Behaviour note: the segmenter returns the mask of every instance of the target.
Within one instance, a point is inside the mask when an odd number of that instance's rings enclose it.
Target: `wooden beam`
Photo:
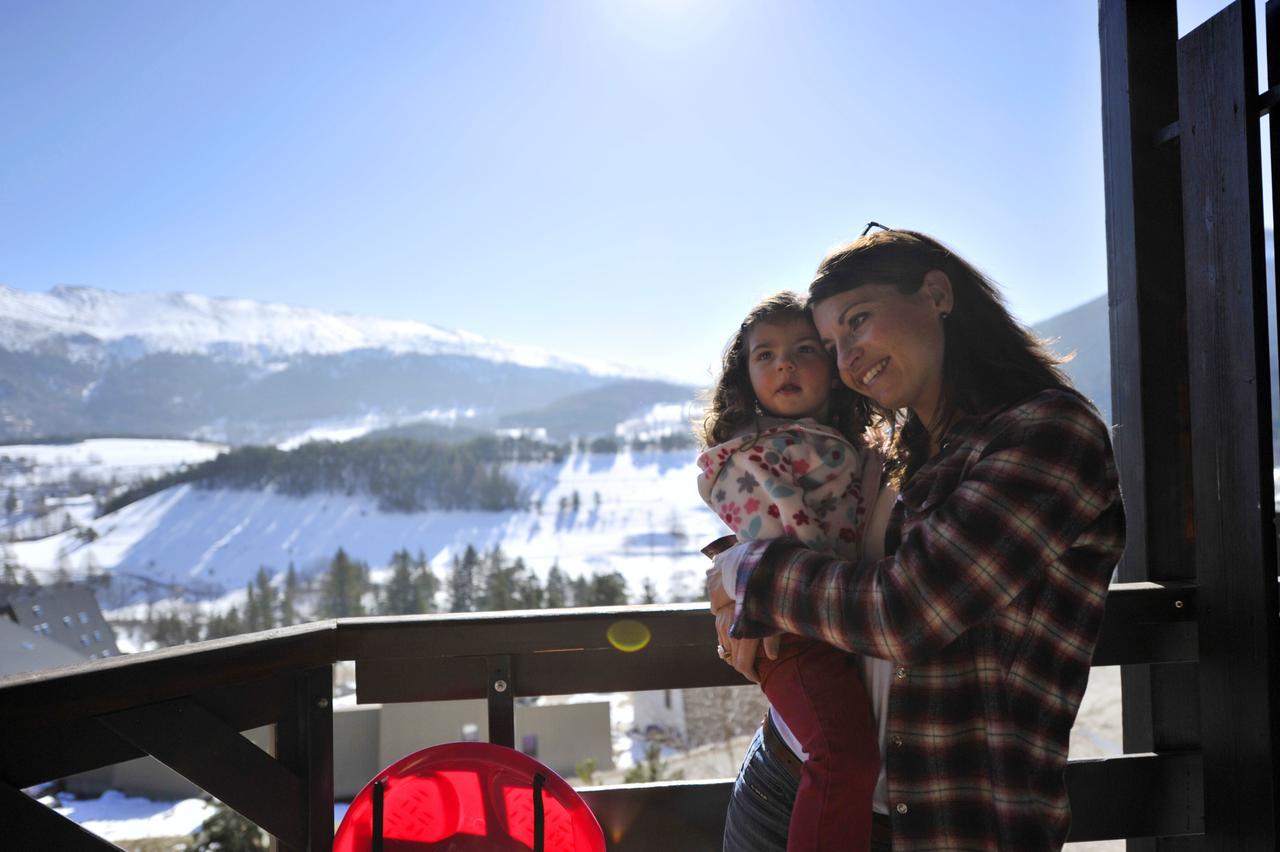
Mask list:
[[[578,790],[605,831],[606,848],[612,852],[645,852],[656,849],[680,850],[684,852],[718,852],[722,849],[725,814],[733,784],[731,780],[684,781],[597,787]]]
[[[639,622],[649,633],[648,647],[684,647],[705,645],[709,639],[714,646],[714,624],[705,603],[586,608],[345,619],[340,622],[337,637],[337,659],[367,659],[427,656],[438,657],[492,656],[497,654],[542,652],[560,649],[610,648],[609,628],[621,621]]]
[[[1180,40],[1178,60],[1184,226],[1191,370],[1191,398],[1199,627],[1201,739],[1205,779],[1206,849],[1274,851],[1278,841],[1275,737],[1277,602],[1265,268],[1264,264],[1259,123],[1248,108],[1258,86],[1253,3],[1237,1]]]
[[[1120,581],[1192,581],[1195,575],[1193,509],[1191,480],[1186,302],[1182,256],[1181,181],[1178,142],[1176,2],[1101,0],[1099,8],[1103,131],[1114,440],[1128,523],[1126,551],[1117,571]],[[1121,668],[1124,747],[1129,752],[1195,748],[1199,733],[1198,704],[1185,699],[1196,690],[1195,666],[1129,664]],[[1156,841],[1130,842],[1128,852],[1155,852]],[[1105,629],[1095,660],[1114,649]]]
[[[5,707],[0,710],[0,718],[8,724],[43,723],[91,716],[270,677],[334,661],[335,621],[326,621],[92,661],[69,667],[0,678]]]
[[[510,655],[518,677],[512,686],[514,697],[619,691],[638,691],[743,684],[748,682],[716,656],[712,643],[701,649],[649,649],[628,655],[610,648]],[[488,676],[485,657],[463,658],[400,658],[357,661],[357,696],[359,703],[374,703],[481,698],[489,697]]]
[[[121,852],[119,847],[84,829],[74,822],[31,798],[21,791],[0,782],[0,813],[4,813],[3,826],[3,839],[5,848],[17,850],[83,850],[87,852]]]
[[[1143,754],[1068,763],[1065,780],[1073,812],[1070,842],[1160,836],[1189,838],[1203,831],[1203,805],[1200,757],[1195,754],[1163,755]],[[578,790],[603,827],[609,852],[670,848],[691,852],[721,849],[725,812],[733,784],[732,779],[597,787]]]
[[[1204,820],[1201,759],[1197,753],[1166,755],[1130,755],[1092,760],[1069,761],[1065,778],[1072,809],[1072,822],[1067,842],[1077,842],[1125,837],[1130,838],[1176,837],[1203,834]]]
[[[163,703],[119,711],[102,717],[103,723],[122,737],[176,771],[284,842],[298,848],[305,848],[307,837],[303,819],[304,789],[298,777],[232,728],[190,699],[176,699]]]
[[[1169,583],[1139,582],[1113,585],[1108,592],[1104,625],[1099,637],[1093,659],[1093,666],[1128,664],[1195,662],[1198,652],[1196,626],[1196,590],[1193,584],[1179,582]]]
[[[1280,92],[1280,0],[1267,0],[1265,11],[1266,50],[1269,94],[1275,95]],[[1272,244],[1273,258],[1280,258],[1280,227],[1275,227],[1275,223],[1280,223],[1280,199],[1274,191],[1276,183],[1280,181],[1280,114],[1269,119],[1268,124],[1270,148],[1270,164],[1271,168],[1273,225]],[[1277,312],[1277,327],[1271,331],[1280,339],[1280,312]],[[1272,364],[1272,369],[1280,369],[1280,365]]]
[[[33,720],[24,714],[24,720],[5,724],[6,736],[0,738],[0,776],[20,788],[144,756],[144,752],[116,735],[93,716],[77,719],[60,718]],[[197,692],[192,698],[237,731],[244,731],[272,723],[293,712],[293,678],[278,676],[237,684],[224,684],[215,689]],[[148,665],[141,663],[136,671],[117,670],[124,680],[142,684],[149,676]]]

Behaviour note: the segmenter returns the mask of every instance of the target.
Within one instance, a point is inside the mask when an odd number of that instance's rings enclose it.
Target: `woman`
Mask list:
[[[833,353],[843,382],[867,399],[894,435],[886,468],[902,490],[886,526],[886,559],[853,563],[805,549],[786,539],[737,545],[716,559],[720,574],[710,585],[718,632],[730,663],[753,680],[758,639],[780,632],[802,634],[887,663],[888,688],[871,695],[882,731],[884,827],[895,849],[1055,850],[1063,844],[1071,817],[1063,781],[1069,733],[1085,688],[1109,579],[1124,546],[1124,517],[1107,430],[1090,404],[1076,393],[1031,336],[1009,316],[990,281],[936,240],[912,231],[886,230],[859,239],[824,259],[810,288],[810,302],[823,344]],[[772,849],[766,828],[786,790],[779,751],[762,747],[757,736],[734,794],[726,827],[726,849]]]

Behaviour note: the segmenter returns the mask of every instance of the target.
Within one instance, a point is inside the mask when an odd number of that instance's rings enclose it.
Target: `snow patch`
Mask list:
[[[54,810],[91,832],[109,841],[190,835],[200,827],[216,811],[212,804],[201,799],[156,802],[145,798],[129,797],[112,789],[96,799],[76,799],[61,795]]]

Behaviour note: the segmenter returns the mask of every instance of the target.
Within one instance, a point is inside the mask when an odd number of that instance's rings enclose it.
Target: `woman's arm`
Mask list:
[[[1005,607],[1051,566],[1092,527],[1097,527],[1095,563],[1117,560],[1123,544],[1123,512],[1106,428],[1080,399],[1068,394],[1043,395],[997,418],[987,428],[996,433],[953,491],[907,532],[894,556],[864,567],[804,549],[788,539],[753,545],[743,556],[737,578],[741,607],[732,635],[750,638],[778,630],[806,635],[848,650],[907,663],[942,647]]]

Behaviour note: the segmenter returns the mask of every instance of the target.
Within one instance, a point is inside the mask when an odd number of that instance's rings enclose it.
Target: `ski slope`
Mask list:
[[[142,575],[177,585],[229,590],[241,588],[265,565],[270,572],[283,572],[291,561],[301,571],[318,570],[341,548],[376,568],[387,564],[394,550],[423,551],[440,577],[469,543],[484,551],[497,545],[544,578],[554,563],[571,575],[621,571],[633,596],[638,596],[646,578],[651,578],[661,598],[698,591],[706,562],[698,548],[725,532],[721,521],[700,501],[695,488],[697,469],[692,451],[608,454],[578,453],[559,463],[515,464],[506,468],[525,496],[525,509],[500,512],[467,511],[381,512],[375,499],[364,495],[315,494],[300,498],[264,491],[205,489],[190,484],[168,489],[91,522],[97,537],[92,543],[71,532],[9,546],[23,567],[41,573],[61,564],[76,572],[82,565]],[[570,508],[576,491],[579,510]]]

